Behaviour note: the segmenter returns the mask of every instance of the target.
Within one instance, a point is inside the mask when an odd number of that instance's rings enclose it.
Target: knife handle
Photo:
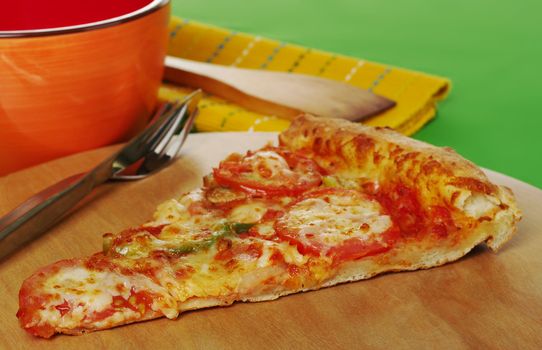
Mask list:
[[[89,193],[90,193],[95,186],[95,180],[93,174],[88,174],[82,173],[64,179],[31,197],[0,219],[0,261],[23,245],[36,238],[57,222],[60,218]]]

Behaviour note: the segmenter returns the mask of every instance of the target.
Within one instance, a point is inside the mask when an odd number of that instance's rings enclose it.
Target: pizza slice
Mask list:
[[[56,333],[78,334],[165,316],[174,320],[182,311],[230,304],[236,301],[256,301],[271,300],[285,295],[368,278],[380,273],[433,267],[458,259],[483,241],[493,250],[499,249],[513,234],[520,214],[510,190],[489,182],[481,170],[449,149],[443,149],[410,139],[387,129],[377,129],[338,120],[299,116],[279,138],[279,145],[229,156],[204,178],[203,187],[159,205],[152,221],[116,234],[104,234],[103,251],[90,257],[59,261],[38,271],[24,281],[20,291],[20,307],[17,313],[21,326],[33,335],[49,338]]]

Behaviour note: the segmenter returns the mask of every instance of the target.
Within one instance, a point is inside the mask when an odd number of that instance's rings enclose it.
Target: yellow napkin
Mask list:
[[[393,108],[363,122],[375,126],[388,126],[410,136],[435,116],[437,101],[446,97],[450,84],[447,79],[351,57],[330,53],[215,27],[175,17],[170,20],[170,36],[168,54],[188,59],[231,66],[308,74],[345,82],[355,86],[367,89],[396,101],[397,105]],[[289,121],[274,116],[258,114],[211,95],[205,95],[200,104],[200,113],[195,122],[197,131],[281,131],[288,127]],[[189,93],[191,89],[168,84],[163,84],[160,90],[160,98],[164,100],[173,100],[181,98]]]

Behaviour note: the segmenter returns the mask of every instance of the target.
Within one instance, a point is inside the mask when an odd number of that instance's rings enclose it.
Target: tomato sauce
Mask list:
[[[301,268],[295,265],[291,264],[290,263],[287,267],[287,271],[290,276],[296,276],[300,274],[301,274]]]
[[[61,316],[63,316],[70,311],[71,311],[71,307],[68,302],[68,301],[64,299],[64,302],[60,304],[55,306],[55,310],[56,309],[60,312]]]
[[[195,271],[195,269],[191,266],[187,265],[189,266],[183,266],[176,270],[175,272],[175,276],[179,279],[188,279]]]
[[[261,243],[255,243],[245,244],[228,245],[225,249],[219,249],[218,253],[215,255],[215,259],[223,261],[229,261],[242,254],[246,255],[254,259],[259,258],[263,252]]]
[[[113,315],[113,314],[118,311],[114,308],[108,308],[99,312],[95,312],[91,317],[85,317],[85,321],[86,320],[90,322],[95,322],[103,320]]]
[[[148,226],[132,228],[123,231],[116,237],[115,242],[115,243],[120,242],[127,242],[131,240],[133,236],[137,235],[139,233],[143,232],[147,232],[152,235],[156,237],[161,233],[163,229],[166,225],[161,225],[157,226]]]
[[[429,212],[431,220],[430,233],[431,233],[440,238],[446,238],[449,234],[451,232],[457,229],[455,225],[452,217],[450,212],[447,208],[440,206],[432,206]]]
[[[152,310],[153,299],[153,295],[149,292],[143,291],[136,292],[132,286],[131,291],[131,296],[135,297],[135,302],[136,300],[137,305],[143,305],[145,309],[145,311]]]
[[[378,242],[367,242],[357,238],[352,238],[345,241],[341,244],[333,247],[325,254],[333,259],[333,264],[336,265],[345,261],[351,261],[378,254],[383,253],[391,249],[391,246]]]
[[[425,216],[415,191],[402,184],[396,184],[391,189],[378,191],[376,194],[376,198],[388,212],[392,218],[393,222],[397,224],[399,227],[403,236],[415,237],[422,233],[424,226]]]
[[[445,238],[452,232],[457,229],[452,217],[451,210],[443,206],[433,206],[424,210],[417,193],[415,189],[410,188],[403,184],[399,183],[376,190],[375,197],[390,215],[394,223],[399,227],[400,233],[400,237],[421,239],[429,235],[433,235],[440,238]]]
[[[266,213],[263,215],[262,220],[263,221],[268,221],[275,220],[280,217],[284,215],[284,211],[283,210],[267,209]]]
[[[55,334],[55,330],[53,326],[46,324],[42,324],[44,325],[39,325],[27,328],[25,328],[27,332],[35,336],[46,338],[50,338],[51,337]]]
[[[48,338],[54,335],[55,331],[51,325],[46,324],[29,327],[25,326],[32,323],[37,311],[43,308],[46,303],[49,302],[49,298],[42,296],[31,295],[30,290],[22,288],[19,296],[20,302],[20,307],[16,314],[17,317],[21,325],[32,335]]]
[[[122,309],[129,309],[135,312],[140,312],[143,314],[149,310],[152,310],[153,297],[152,294],[146,291],[135,291],[133,286],[130,291],[130,295],[127,299],[119,295],[113,296],[112,299],[111,307],[101,311],[94,313],[89,319],[90,322],[95,322],[103,320],[111,316],[118,311],[122,311]]]
[[[285,260],[283,254],[279,251],[277,250],[276,249],[270,257],[270,261],[274,264],[280,264],[285,262]]]
[[[101,271],[113,271],[117,266],[109,259],[101,253],[97,253],[86,259],[85,263],[85,267],[86,267],[92,270]]]

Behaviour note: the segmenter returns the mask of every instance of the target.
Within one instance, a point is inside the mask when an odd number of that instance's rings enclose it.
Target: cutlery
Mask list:
[[[236,103],[246,108],[263,114],[274,115],[287,119],[291,119],[303,112],[307,112],[321,116],[347,119],[353,121],[359,121],[371,116],[382,112],[394,106],[396,102],[366,90],[333,80],[301,74],[238,68],[200,62],[167,56],[165,60],[165,80],[175,83],[202,89],[215,95]]]
[[[194,119],[197,113],[197,104],[202,96],[199,90],[186,97],[184,101],[165,105],[157,111],[154,120],[146,129],[133,139],[120,150],[86,173],[74,175],[55,184],[28,199],[16,208],[0,219],[0,261],[25,244],[36,238],[51,227],[81,200],[95,188],[109,180],[136,180],[149,176],[169,164],[179,152],[193,124]]]

